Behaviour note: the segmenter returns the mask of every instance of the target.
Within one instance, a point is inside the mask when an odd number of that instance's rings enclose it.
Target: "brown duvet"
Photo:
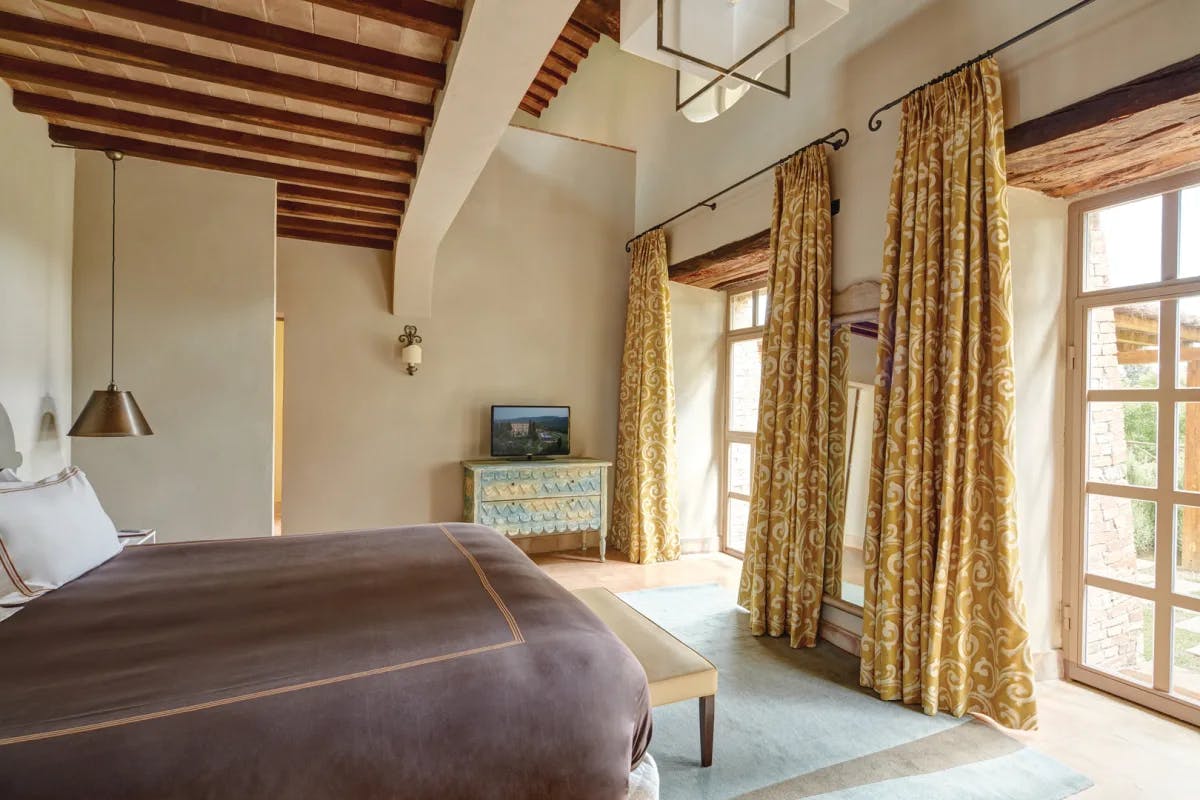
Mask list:
[[[310,536],[134,547],[0,623],[0,798],[558,798],[615,800],[625,796],[628,774],[648,745],[651,723],[646,675],[630,653],[597,618],[500,535],[483,526],[448,524]]]

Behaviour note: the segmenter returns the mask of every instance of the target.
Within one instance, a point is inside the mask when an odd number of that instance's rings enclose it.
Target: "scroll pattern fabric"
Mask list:
[[[844,456],[844,407],[840,429],[830,413],[831,385],[832,244],[828,161],[823,145],[806,149],[776,168],[771,241],[773,258],[769,278],[770,312],[763,344],[761,388],[748,535],[739,590],[739,603],[750,610],[752,634],[788,635],[792,647],[815,645],[827,569],[829,532],[843,512],[836,497],[844,491],[844,465],[830,466],[835,450]],[[843,381],[846,357],[840,356]]]
[[[1011,277],[1001,85],[995,59],[987,59],[910,96],[904,103],[887,220],[881,292],[872,463],[865,549],[866,570],[861,682],[886,698],[920,705],[926,713],[982,713],[1011,728],[1035,728],[1036,707],[1018,557],[1013,451],[1014,382],[1012,348]]]
[[[659,228],[643,235],[633,242],[624,349],[621,369],[611,542],[637,564],[677,559],[680,553],[676,483],[676,421],[667,254],[665,233]]]

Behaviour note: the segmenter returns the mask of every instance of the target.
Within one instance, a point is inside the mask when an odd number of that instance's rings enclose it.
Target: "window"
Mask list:
[[[1200,267],[1200,172],[1072,205],[1071,309],[1069,479],[1066,615],[1070,677],[1186,718],[1200,719]]]
[[[754,454],[754,441],[757,428],[763,336],[768,312],[768,297],[765,285],[729,292],[726,341],[724,453],[723,476],[724,483],[721,538],[723,551],[739,556],[744,553],[748,527]]]

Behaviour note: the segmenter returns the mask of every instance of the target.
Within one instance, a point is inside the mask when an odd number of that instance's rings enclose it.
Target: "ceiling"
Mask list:
[[[538,118],[548,108],[561,89],[565,86],[601,35],[606,35],[620,42],[620,0],[581,0],[550,51],[520,104],[520,109]]]
[[[121,149],[127,155],[277,179],[277,227],[281,236],[392,250],[432,119],[435,93],[444,86],[451,45],[462,33],[462,0],[57,0],[0,0],[0,75],[13,87],[16,108],[45,117],[55,143],[93,149]]]

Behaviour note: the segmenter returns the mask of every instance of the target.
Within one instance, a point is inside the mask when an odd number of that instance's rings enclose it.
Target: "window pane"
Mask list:
[[[1157,302],[1093,308],[1088,312],[1089,346],[1089,389],[1107,389],[1158,388],[1158,367],[1160,306]]]
[[[1156,520],[1156,503],[1094,494],[1088,495],[1086,526],[1086,570],[1090,573],[1152,587],[1155,583],[1154,559]]]
[[[738,432],[755,432],[757,425],[761,368],[761,338],[750,339],[731,343],[729,368],[730,414],[729,429]]]
[[[1094,482],[1149,487],[1157,487],[1157,407],[1155,403],[1090,402],[1088,406],[1088,478]]]
[[[729,444],[728,471],[728,491],[749,496],[751,488],[751,468],[753,457],[753,446],[748,443],[734,443]]]
[[[730,296],[730,315],[729,328],[733,330],[748,328],[754,326],[754,308],[753,291],[747,291]]]
[[[1087,291],[1161,281],[1161,243],[1162,198],[1157,195],[1128,203],[1087,213],[1084,220],[1084,287]]]
[[[1085,595],[1084,664],[1147,685],[1153,685],[1153,604],[1149,601],[1088,585]]]
[[[767,289],[763,288],[756,291],[755,295],[756,321],[756,325],[762,326],[766,324],[768,309],[768,294]]]
[[[728,505],[726,547],[744,553],[747,534],[749,511],[749,502],[735,498],[728,498]]]
[[[1177,370],[1177,386],[1182,387],[1200,387],[1200,297],[1179,298],[1177,308],[1177,338],[1179,358]]]
[[[1200,507],[1190,506],[1175,506],[1175,549],[1174,556],[1175,572],[1173,586],[1173,592],[1200,598]]]
[[[1175,481],[1177,489],[1200,492],[1200,402],[1176,403],[1176,446]]]
[[[1173,642],[1174,654],[1172,676],[1172,693],[1194,702],[1200,702],[1200,614],[1182,609],[1177,607],[1174,611]]]
[[[1180,223],[1179,227],[1180,237],[1179,260],[1177,274],[1181,277],[1200,276],[1200,185],[1183,190],[1180,194]]]

